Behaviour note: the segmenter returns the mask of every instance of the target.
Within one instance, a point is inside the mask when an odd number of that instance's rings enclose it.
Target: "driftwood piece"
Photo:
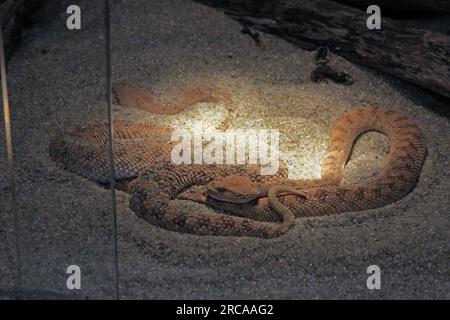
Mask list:
[[[334,52],[352,61],[386,73],[404,80],[429,89],[444,96],[450,97],[450,36],[435,32],[419,29],[405,28],[401,23],[382,17],[381,30],[369,30],[366,24],[367,14],[360,10],[330,1],[322,0],[194,0],[201,3],[222,9],[229,16],[258,30],[277,35],[303,48],[311,50],[321,46],[327,46]]]
[[[335,0],[335,1],[352,5],[363,7],[367,7],[370,5],[377,5],[382,9],[380,10],[386,9],[412,13],[450,13],[450,1],[446,0]]]

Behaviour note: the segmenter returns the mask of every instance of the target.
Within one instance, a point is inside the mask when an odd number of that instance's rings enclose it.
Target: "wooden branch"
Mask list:
[[[383,17],[381,24],[381,30],[369,30],[366,25],[367,14],[363,11],[330,1],[322,0],[194,0],[201,3],[220,8],[229,16],[258,30],[277,35],[305,49],[314,49],[318,46],[327,46],[334,52],[354,62],[359,63],[407,81],[429,89],[450,98],[450,37],[440,33],[420,29],[406,28],[399,23]]]

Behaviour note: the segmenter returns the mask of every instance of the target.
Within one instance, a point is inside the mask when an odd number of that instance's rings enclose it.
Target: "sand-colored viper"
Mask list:
[[[332,130],[323,163],[321,179],[312,180],[287,180],[287,168],[282,165],[275,176],[261,176],[258,166],[200,165],[176,165],[170,162],[170,155],[173,145],[168,138],[172,129],[155,127],[134,122],[118,120],[114,122],[115,152],[115,177],[122,189],[131,193],[130,206],[136,214],[151,223],[170,230],[201,235],[248,236],[271,238],[282,235],[295,224],[295,217],[328,215],[348,211],[359,211],[383,206],[398,200],[410,192],[417,182],[426,154],[426,148],[421,131],[413,121],[393,110],[382,108],[364,108],[351,111],[341,118]],[[107,154],[107,122],[96,122],[91,124],[72,127],[54,137],[50,143],[50,156],[66,169],[100,183],[109,183],[109,160]],[[389,138],[390,147],[386,166],[369,182],[340,187],[342,171],[348,159],[355,141],[362,133],[373,130],[383,133]],[[208,185],[208,197],[203,201],[226,212],[205,214],[199,212],[167,211],[168,202],[193,185]],[[155,112],[164,113],[165,108],[160,108],[149,96],[142,98],[142,93],[126,87],[119,88],[116,92],[121,103],[129,104]],[[198,101],[224,102],[229,112],[233,111],[227,98],[211,91],[195,90],[187,93],[182,101],[172,108],[178,112]],[[229,125],[228,117],[218,128],[224,129]],[[143,99],[133,100],[131,96],[139,96]]]

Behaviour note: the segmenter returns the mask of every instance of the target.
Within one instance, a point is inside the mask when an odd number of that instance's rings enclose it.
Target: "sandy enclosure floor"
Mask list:
[[[450,142],[449,102],[407,84],[355,65],[334,55],[331,64],[353,76],[354,86],[310,83],[309,74],[313,67],[313,55],[272,36],[261,34],[263,48],[259,48],[248,36],[241,34],[239,24],[213,9],[188,1],[115,1],[112,9],[113,81],[127,81],[152,90],[161,101],[171,101],[187,85],[212,86],[230,94],[238,111],[231,128],[267,128],[280,130],[280,147],[289,165],[291,178],[318,178],[330,128],[347,111],[364,106],[385,106],[402,112],[417,121],[427,139],[428,154],[419,183],[410,195],[391,205],[373,210],[316,218],[299,219],[295,228],[284,236],[273,240],[225,237],[203,237],[176,233],[155,227],[139,219],[128,207],[129,194],[117,192],[120,280],[121,298],[449,298],[448,255],[449,236]],[[9,64],[9,81],[14,131],[18,210],[20,215],[24,286],[29,296],[75,298],[113,298],[111,192],[90,181],[60,169],[48,156],[48,141],[57,128],[94,119],[106,119],[103,22],[101,5],[92,1],[80,1],[83,15],[81,31],[70,31],[65,28],[65,9],[70,1],[52,1],[38,16],[36,27],[26,33],[23,44]],[[13,287],[12,215],[9,200],[3,129],[1,133],[0,216],[0,297],[9,298]],[[187,111],[174,116],[161,116],[114,106],[114,117],[176,127],[189,127],[196,123],[213,126],[226,116],[222,105],[202,103]],[[362,137],[357,144],[345,173],[345,182],[350,183],[370,178],[382,167],[388,146],[384,136],[373,133]],[[66,289],[66,267],[73,263],[82,268],[82,290],[73,292]],[[366,288],[367,266],[377,264],[382,269],[382,290],[371,291]],[[211,210],[198,204],[177,200],[170,205],[185,210]]]

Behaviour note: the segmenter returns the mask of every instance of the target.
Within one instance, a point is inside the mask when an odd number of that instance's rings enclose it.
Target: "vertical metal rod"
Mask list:
[[[3,34],[3,29],[0,26],[0,70],[3,101],[3,105],[7,151],[8,166],[11,195],[11,208],[14,218],[13,217],[14,237],[14,248],[16,256],[15,290],[17,293],[17,297],[20,298],[22,287],[22,268],[21,253],[19,243],[19,235],[20,231],[19,226],[19,219],[16,204],[16,186],[14,173],[13,148],[11,121],[6,74],[6,67]],[[0,25],[1,26],[1,20]]]
[[[113,251],[114,277],[116,297],[117,301],[120,297],[119,290],[119,277],[118,256],[117,233],[117,215],[116,204],[115,181],[114,152],[114,134],[113,123],[112,100],[111,64],[111,53],[110,22],[110,7],[109,0],[104,0],[105,27],[106,65],[106,72],[108,115],[109,133],[108,131],[109,145],[110,171],[110,186],[112,202],[113,224]]]

